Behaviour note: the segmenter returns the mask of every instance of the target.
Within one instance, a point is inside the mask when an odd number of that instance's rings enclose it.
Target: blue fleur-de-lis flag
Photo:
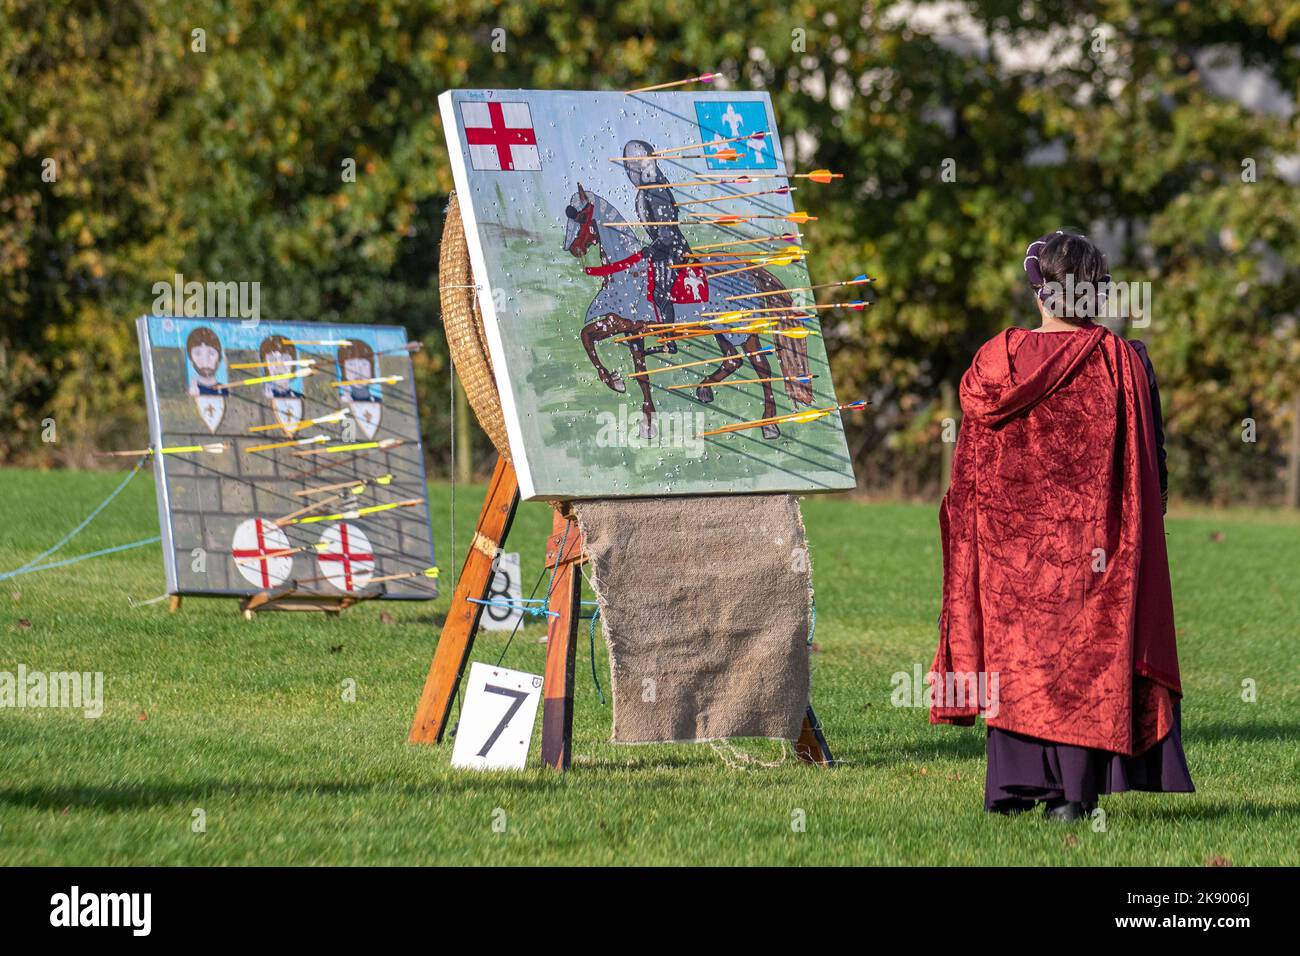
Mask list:
[[[763,137],[743,140],[716,147],[707,147],[704,151],[706,155],[720,149],[730,147],[741,154],[736,160],[707,159],[709,170],[775,169],[777,164],[773,149],[773,126],[769,121],[765,104],[760,101],[733,101],[701,100],[694,103],[702,142],[768,133]]]

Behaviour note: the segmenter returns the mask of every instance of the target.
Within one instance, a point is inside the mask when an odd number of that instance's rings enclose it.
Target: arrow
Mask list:
[[[798,306],[802,310],[817,310],[850,307],[859,309],[867,304],[864,302],[855,302],[851,303],[839,303],[804,305]],[[752,308],[737,310],[740,314],[752,314],[789,311],[789,307],[779,306],[773,307]],[[703,312],[699,314],[704,317],[735,315],[735,312]]]
[[[788,246],[783,250],[751,254],[726,252],[713,254],[702,254],[710,257],[710,261],[702,262],[674,263],[669,266],[673,269],[687,269],[705,267],[713,267],[737,264],[745,264],[764,263],[778,265],[785,265],[806,255],[806,250],[797,246]],[[734,258],[722,258],[730,255]]]
[[[405,440],[399,439],[383,439],[385,440],[332,446],[321,449],[313,449],[294,453],[295,456],[302,457],[324,454],[379,449],[386,449],[405,444]]]
[[[726,380],[710,383],[710,387],[726,385],[727,386],[735,386],[782,381],[790,381],[809,382],[817,376],[811,375],[803,375],[799,376],[778,376],[737,380]],[[666,387],[670,390],[679,390],[699,387],[697,383],[687,383]]]
[[[842,404],[822,409],[814,409],[745,422],[732,424],[701,433],[698,437],[704,437],[754,428],[772,424],[791,423],[803,423],[815,421],[841,410],[858,410],[867,407],[870,403],[864,399],[856,402]]]
[[[417,498],[366,507],[329,515],[312,516],[295,519],[286,523],[299,524],[307,524],[328,521],[355,520],[374,514],[399,508],[419,506],[425,504],[424,498]]]
[[[738,334],[774,335],[794,339],[804,339],[819,334],[814,330],[801,327],[783,328],[777,327],[772,320],[765,320],[725,331]],[[669,334],[662,336],[661,341],[670,342],[716,334],[726,334],[724,332],[705,330],[699,330],[676,335]]]
[[[95,457],[135,457],[158,454],[209,453],[214,454],[223,453],[227,446],[223,441],[197,445],[164,447],[160,449],[150,448],[120,451],[94,452]]]
[[[369,484],[374,484],[386,486],[395,478],[391,472],[380,476],[341,482],[293,492],[294,496],[304,496],[335,491],[342,488],[352,488],[354,494]]]
[[[287,447],[321,443],[329,440],[327,436],[323,435],[318,435],[309,438],[270,443],[253,446],[244,449],[244,453],[247,454]]]
[[[625,95],[631,95],[659,90],[697,82],[704,83],[712,83],[715,79],[722,78],[724,74],[713,72],[707,72],[702,74],[683,79],[625,91]]]
[[[722,161],[733,161],[740,158],[742,154],[734,149],[729,148],[711,154],[705,153],[694,155],[683,155],[672,157],[677,160],[698,159],[714,159]],[[652,153],[646,156],[637,156],[609,157],[610,161],[618,163],[641,162],[649,159],[664,158],[662,154]]]
[[[248,432],[257,432],[280,429],[290,432],[296,431],[317,424],[329,423],[339,421],[351,413],[351,408],[345,408],[331,414],[286,425],[281,423],[259,425],[250,427]]]
[[[741,299],[756,298],[780,295],[794,292],[811,291],[827,288],[850,286],[868,283],[874,283],[874,279],[862,274],[853,279],[835,282],[763,292],[741,294],[724,297],[724,301],[733,301]]]
[[[738,179],[729,179],[725,181],[730,183],[743,182],[750,182],[762,179],[781,178],[799,178],[808,179],[816,183],[825,184],[835,179],[843,178],[843,173],[834,173],[825,169],[819,169],[808,173],[787,174],[783,173],[748,174]],[[706,174],[700,174],[705,180],[718,180],[730,174]]]
[[[780,328],[775,319],[762,319],[734,329],[724,329],[710,328],[704,323],[681,323],[683,330],[679,333],[668,327],[612,340],[612,344],[658,336],[661,342],[672,342],[712,335],[732,333],[761,334],[770,334],[799,339],[817,335],[816,331],[805,328]],[[721,322],[716,322],[711,325],[726,324]]]
[[[637,191],[653,189],[678,188],[701,186],[715,186],[733,184],[747,184],[752,183],[754,179],[744,176],[732,179],[709,179],[664,183],[658,183],[636,186]]]
[[[749,265],[707,274],[710,280],[729,275],[760,269],[768,265],[778,266],[789,265],[804,254],[801,249],[799,255],[785,254],[767,258],[766,261],[761,261],[757,264]]]
[[[748,215],[744,216],[738,215],[730,215],[718,217],[706,217],[701,214],[690,214],[703,221],[715,224],[735,224],[763,220],[781,220],[799,224],[803,224],[811,221],[815,221],[819,218],[802,211],[798,211],[787,214],[777,215],[768,214]]]
[[[691,257],[698,260],[709,260],[686,264],[680,267],[687,268],[694,266],[712,266],[755,261],[760,255],[782,255],[779,251],[766,252],[758,251],[723,250],[715,252],[689,253]],[[792,253],[796,250],[806,253],[806,248],[799,246],[791,246],[786,248]]]
[[[675,157],[677,159],[684,160],[697,159],[716,160],[726,162],[734,161],[742,157],[743,154],[733,148],[727,148],[714,153],[688,154]]]
[[[750,353],[738,353],[734,355],[725,355],[721,357],[701,360],[644,371],[631,373],[628,377],[643,377],[664,372],[707,364],[714,364],[729,361],[738,357],[749,357],[757,355],[774,353],[776,349],[770,346]]]
[[[732,178],[730,174],[724,173],[712,174],[704,173],[698,174],[703,178],[695,180],[663,184],[649,184],[635,187],[639,190],[662,188],[727,185],[742,185],[751,184],[761,179],[784,178],[803,178],[822,184],[829,183],[832,179],[842,178],[843,174],[833,173],[828,170],[816,170],[810,173],[794,174],[778,173],[743,175]]]
[[[343,339],[328,339],[324,340],[284,340],[283,344],[299,346],[348,346],[352,344],[351,340]]]
[[[406,579],[422,576],[434,579],[439,578],[439,570],[436,566],[432,566],[421,571],[415,571],[393,574],[371,578],[368,584],[373,584]]]
[[[298,370],[284,373],[248,378],[228,383],[223,387],[228,388],[253,385],[304,377],[313,374],[316,370],[312,368],[303,368]]]
[[[786,186],[774,189],[735,194],[711,198],[683,201],[676,204],[680,206],[686,206],[700,204],[708,204],[724,202],[732,200],[776,194],[786,194],[796,191],[798,187]]]
[[[343,494],[337,494],[305,506],[275,520],[274,523],[278,528],[295,523],[295,519],[312,511],[320,509],[343,498]]]
[[[231,370],[238,370],[258,368],[263,368],[272,364],[290,366],[310,366],[316,363],[316,359],[299,359],[295,360],[283,360],[272,363],[259,361],[260,362],[231,363],[227,367]]]
[[[254,563],[269,559],[288,556],[310,550],[325,551],[328,546],[328,542],[320,542],[314,545],[303,546],[247,557],[234,559],[236,564]]]
[[[686,151],[697,148],[702,148],[742,141],[757,141],[765,138],[769,135],[765,130],[751,134],[719,139],[699,144],[698,147],[694,144],[658,150],[651,154],[655,159],[674,153]]]
[[[802,237],[797,233],[788,233],[783,235],[762,237],[740,240],[732,240],[696,246],[691,254],[693,255],[700,251],[724,248],[732,246],[784,241],[796,242]]]
[[[361,379],[343,380],[333,383],[333,387],[347,387],[374,384],[393,384],[404,380],[404,376],[398,376],[390,376]]]
[[[411,341],[402,346],[376,352],[375,355],[383,355],[401,352],[414,353],[422,350],[424,344],[419,341]]]

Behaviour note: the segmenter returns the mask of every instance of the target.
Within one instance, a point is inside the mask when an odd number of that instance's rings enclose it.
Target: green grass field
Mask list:
[[[823,771],[793,761],[738,770],[707,746],[619,747],[608,743],[610,716],[592,687],[585,621],[580,634],[574,769],[563,777],[540,767],[517,773],[480,774],[449,769],[450,746],[414,747],[404,741],[446,604],[362,606],[333,621],[316,614],[267,614],[245,622],[231,600],[189,601],[179,615],[127,603],[162,593],[162,565],[157,545],[0,583],[0,669],[103,671],[106,711],[98,721],[64,710],[0,709],[0,862],[7,864],[1206,864],[1295,864],[1300,862],[1300,690],[1296,663],[1300,518],[1279,514],[1189,512],[1168,522],[1185,687],[1184,734],[1196,795],[1121,794],[1104,799],[1106,830],[983,813],[983,729],[930,728],[924,710],[891,707],[891,674],[930,664],[941,568],[934,506],[805,500],[818,604],[813,697],[841,767]],[[0,471],[5,507],[0,527],[0,571],[14,568],[58,539],[117,483],[119,474]],[[67,550],[71,554],[143,538],[157,531],[151,476],[144,473]],[[433,488],[435,538],[445,570],[468,545],[481,490],[457,489],[456,548],[447,549],[449,489]],[[551,511],[543,504],[521,505],[509,548],[523,552],[525,588],[533,582]],[[545,652],[534,624],[517,636],[504,664],[540,673]],[[782,759],[778,744],[748,741],[742,749],[767,764]],[[474,657],[496,661],[505,637],[482,634]],[[1242,702],[1243,680],[1257,685],[1258,702]],[[356,680],[356,703],[341,700],[347,679]],[[192,832],[196,809],[204,812],[207,832]],[[608,678],[604,648],[597,646],[597,666]]]

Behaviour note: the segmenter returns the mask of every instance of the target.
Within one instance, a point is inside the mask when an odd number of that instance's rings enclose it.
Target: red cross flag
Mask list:
[[[541,170],[541,165],[529,105],[521,102],[461,102],[461,117],[473,169],[502,171]]]
[[[350,592],[366,586],[372,576],[375,566],[375,558],[367,537],[360,527],[342,522],[329,528],[322,535],[317,557],[323,574],[330,583],[340,590]]]
[[[292,569],[293,557],[283,553],[291,549],[285,533],[271,521],[256,518],[242,521],[233,534],[231,555],[241,576],[254,585],[266,589],[277,587],[287,579]]]

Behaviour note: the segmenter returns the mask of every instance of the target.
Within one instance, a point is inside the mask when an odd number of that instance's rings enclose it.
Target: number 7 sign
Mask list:
[[[453,767],[469,769],[525,769],[543,683],[543,677],[477,662],[472,664],[465,690],[464,703],[455,738],[451,763]]]

